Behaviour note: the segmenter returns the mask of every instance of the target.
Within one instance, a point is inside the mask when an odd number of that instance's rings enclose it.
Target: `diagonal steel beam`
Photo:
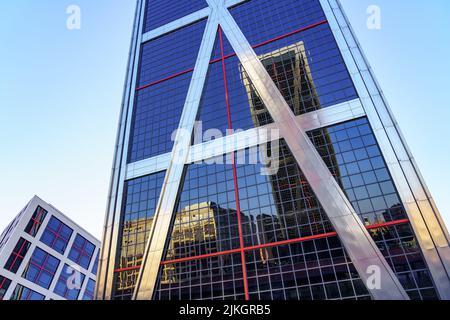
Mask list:
[[[218,28],[218,19],[217,10],[213,10],[208,19],[188,92],[179,125],[179,129],[176,135],[170,163],[168,167],[158,203],[155,212],[155,216],[146,247],[140,272],[137,281],[133,297],[133,299],[142,300],[150,300],[155,289],[161,261],[163,256],[166,240],[169,234],[170,223],[175,210],[177,198],[184,172],[184,168],[188,158],[191,144],[192,135],[208,70]]]
[[[298,163],[339,236],[362,280],[367,284],[371,281],[371,274],[368,273],[371,267],[375,266],[379,272],[382,286],[375,288],[368,286],[368,290],[374,299],[409,300],[408,296],[364,226],[348,200],[311,142],[304,131],[295,120],[295,116],[285,100],[230,13],[224,6],[219,5],[220,0],[211,0],[216,2],[220,24],[260,97],[264,103]]]

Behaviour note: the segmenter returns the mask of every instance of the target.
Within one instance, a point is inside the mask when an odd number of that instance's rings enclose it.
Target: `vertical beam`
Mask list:
[[[126,79],[119,123],[113,163],[104,229],[103,233],[101,254],[99,260],[99,265],[96,289],[96,299],[103,300],[108,300],[112,299],[114,271],[117,255],[118,235],[121,215],[122,193],[126,176],[128,148],[132,115],[140,54],[140,48],[145,12],[146,0],[137,0],[132,40],[130,46],[130,53],[128,62]]]
[[[369,276],[367,271],[370,266],[376,266],[380,269],[381,283],[381,288],[374,289],[368,288],[373,298],[378,299],[407,300],[409,299],[406,293],[354,210],[343,192],[335,180],[306,134],[296,121],[294,115],[286,102],[228,10],[218,5],[220,17],[220,23],[230,43],[272,117],[316,195],[323,207],[361,277],[364,282],[368,284]]]
[[[170,164],[167,170],[161,193],[155,212],[155,216],[146,247],[141,268],[134,293],[133,299],[144,300],[148,300],[152,298],[155,289],[161,261],[162,260],[166,241],[169,235],[169,227],[176,208],[176,202],[185,167],[189,154],[194,127],[200,103],[204,85],[209,68],[209,64],[214,46],[218,25],[218,16],[214,9],[207,22],[195,67],[183,110],[178,131],[175,138]]]
[[[418,170],[414,160],[406,144],[399,128],[378,84],[339,2],[335,0],[320,0],[321,3],[355,86],[375,135],[406,210],[417,239],[441,299],[450,299],[450,259],[449,236],[438,210]]]

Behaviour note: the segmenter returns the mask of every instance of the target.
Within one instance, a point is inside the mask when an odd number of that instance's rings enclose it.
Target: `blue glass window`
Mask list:
[[[42,242],[52,248],[60,254],[64,254],[65,251],[71,236],[74,231],[58,219],[52,216],[40,240]]]
[[[17,272],[29,249],[31,245],[31,243],[22,238],[20,238],[9,258],[6,263],[4,267],[7,270],[13,273]]]
[[[89,269],[89,267],[93,254],[95,250],[95,245],[90,242],[82,236],[78,234],[75,239],[74,243],[69,253],[69,259],[85,269]]]
[[[38,300],[44,300],[45,296],[21,285],[17,285],[12,295],[11,296],[10,300]]]
[[[6,277],[0,276],[0,300],[3,300],[4,297],[11,284],[11,280],[7,279]]]
[[[147,0],[145,21],[144,32],[147,32],[170,22],[176,20],[201,9],[202,9],[208,6],[206,0],[190,0],[186,1],[172,0]]]
[[[54,290],[54,292],[62,297],[66,298],[68,300],[77,300],[83,284],[85,277],[82,273],[66,264],[63,269]]]
[[[26,279],[48,290],[51,284],[60,262],[59,260],[39,248],[36,248],[27,266],[24,271],[23,276]]]
[[[94,300],[95,288],[96,283],[94,280],[90,279],[89,279],[83,296],[83,300]]]
[[[44,209],[42,207],[38,206],[32,216],[26,228],[25,227],[25,232],[32,236],[33,238],[37,234],[48,212]]]

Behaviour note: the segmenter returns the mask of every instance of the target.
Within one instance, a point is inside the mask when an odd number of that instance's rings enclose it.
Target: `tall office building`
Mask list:
[[[116,148],[100,266],[97,294],[99,299],[238,299],[243,300],[280,299],[450,299],[450,264],[449,235],[338,1],[334,0],[146,0],[138,0]]]
[[[0,236],[0,300],[94,300],[100,246],[100,242],[58,210],[38,197],[36,195],[7,227]]]

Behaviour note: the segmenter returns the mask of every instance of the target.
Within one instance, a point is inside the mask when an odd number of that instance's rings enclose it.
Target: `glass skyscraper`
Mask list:
[[[181,300],[220,300],[429,299],[450,299],[450,257],[448,232],[346,18],[337,0],[138,0],[112,175],[97,289],[98,299]]]

